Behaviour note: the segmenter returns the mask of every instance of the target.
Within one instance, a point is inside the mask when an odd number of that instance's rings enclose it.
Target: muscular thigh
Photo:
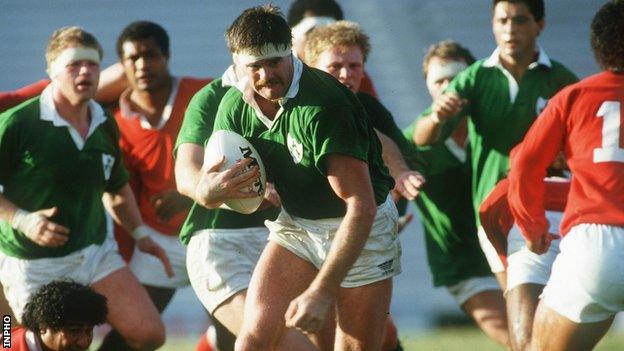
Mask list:
[[[292,300],[306,289],[314,278],[318,271],[312,264],[297,256],[283,247],[273,242],[269,242],[262,254],[254,272],[247,293],[247,298],[245,306],[245,319],[244,324],[247,330],[264,333],[282,333],[285,327],[284,315],[289,304]]]

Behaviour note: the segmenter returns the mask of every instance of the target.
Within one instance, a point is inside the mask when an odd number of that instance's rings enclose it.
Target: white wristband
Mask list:
[[[154,229],[152,229],[146,225],[141,225],[134,229],[134,230],[131,234],[131,235],[135,241],[138,241],[146,237],[150,236],[150,235],[153,230]]]
[[[21,209],[17,209],[14,214],[12,219],[11,226],[15,229],[20,231],[24,233],[30,232],[31,230],[37,226],[40,221],[46,219],[39,214],[29,212]]]
[[[438,116],[433,113],[432,113],[429,115],[432,120],[433,121],[437,124],[441,123],[441,121]]]

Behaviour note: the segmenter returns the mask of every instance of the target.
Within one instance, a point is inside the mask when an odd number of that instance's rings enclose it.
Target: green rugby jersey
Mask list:
[[[119,190],[128,182],[128,175],[123,165],[122,155],[119,146],[119,132],[113,118],[105,115],[101,107],[94,102],[89,103],[92,119],[90,133],[85,141],[56,113],[51,96],[51,88],[47,88],[41,95],[3,113],[0,117],[0,182],[3,186],[3,195],[19,207],[31,212],[56,206],[59,212],[51,220],[70,229],[69,239],[65,245],[56,248],[42,247],[29,240],[23,233],[14,229],[6,221],[0,221],[0,250],[7,255],[25,259],[64,256],[92,244],[102,244],[107,234],[105,212],[102,201],[103,192],[114,192]]]
[[[428,260],[434,286],[451,286],[471,277],[490,276],[491,272],[484,255],[478,243],[477,231],[473,211],[470,183],[470,170],[467,162],[462,162],[449,148],[448,139],[439,141],[432,145],[417,147],[412,143],[413,147],[418,150],[419,158],[423,159],[426,165],[427,180],[414,202],[423,224]],[[413,133],[417,120],[431,113],[425,110],[411,125],[404,129],[404,138],[411,143]]]
[[[237,89],[229,89],[221,103],[215,124],[215,130],[225,129],[239,133],[250,141],[261,155],[270,180],[274,182],[285,209],[292,215],[309,219],[333,218],[345,216],[345,203],[332,190],[326,177],[325,157],[335,153],[347,155],[367,162],[377,205],[385,201],[393,183],[381,158],[381,146],[357,97],[327,73],[303,65],[301,69],[296,67],[290,88],[275,119],[271,121],[256,112],[255,108],[243,100],[243,94]]]
[[[454,92],[469,101],[465,109],[454,119],[454,123],[446,123],[440,138],[444,139],[451,133],[460,116],[469,115],[468,132],[471,152],[472,188],[475,217],[479,222],[477,211],[481,203],[500,179],[505,177],[509,168],[508,156],[512,148],[522,140],[528,129],[551,97],[565,86],[578,81],[577,77],[560,63],[549,59],[543,50],[540,50],[538,60],[530,65],[519,83],[500,65],[498,49],[489,58],[480,60],[458,74],[448,86],[445,92]]]
[[[195,94],[187,107],[182,125],[177,138],[174,152],[174,156],[180,144],[189,143],[204,146],[212,133],[217,110],[220,102],[231,86],[225,85],[220,77],[204,87]],[[235,229],[257,227],[263,227],[266,219],[276,219],[279,210],[273,207],[257,211],[248,215],[224,209],[208,209],[194,202],[181,229],[180,234],[181,241],[187,246],[192,236],[198,231],[205,229]]]

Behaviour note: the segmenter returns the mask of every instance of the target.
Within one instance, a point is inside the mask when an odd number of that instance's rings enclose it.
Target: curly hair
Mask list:
[[[292,43],[292,36],[290,28],[286,22],[281,11],[278,7],[271,5],[264,5],[246,9],[242,14],[238,16],[227,30],[225,34],[227,45],[231,53],[236,53],[246,51],[256,54],[265,44],[273,44],[279,47],[290,47]]]
[[[436,57],[447,60],[464,60],[468,66],[475,62],[475,58],[468,49],[464,47],[457,42],[449,39],[431,45],[428,49],[423,59],[422,70],[425,77],[426,78],[428,74],[429,64],[430,60],[434,57]]]
[[[331,17],[337,20],[341,20],[344,18],[342,10],[337,2],[333,0],[295,0],[291,5],[288,12],[287,19],[288,24],[292,27],[299,23],[303,18],[309,15]]]
[[[22,318],[23,325],[28,329],[34,331],[38,331],[45,327],[58,331],[65,327],[70,323],[84,323],[92,326],[99,325],[105,322],[108,311],[106,297],[94,291],[89,287],[84,285],[69,281],[54,281],[42,287],[31,297],[26,305]]]
[[[615,0],[607,3],[601,7],[592,20],[590,32],[590,40],[593,53],[596,60],[600,67],[606,70],[622,72],[624,69],[624,1],[620,0]]]
[[[334,47],[345,47],[356,46],[360,48],[365,62],[371,49],[370,41],[368,37],[357,23],[343,20],[326,26],[321,26],[314,29],[307,35],[305,47],[305,57],[308,61],[308,64],[314,65],[322,53]]]

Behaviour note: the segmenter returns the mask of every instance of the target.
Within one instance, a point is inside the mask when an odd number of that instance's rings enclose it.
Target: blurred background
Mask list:
[[[61,26],[78,25],[93,33],[100,41],[105,50],[104,67],[118,61],[114,43],[122,28],[130,22],[143,19],[154,21],[164,26],[171,38],[170,70],[175,75],[187,75],[199,77],[219,77],[231,60],[222,35],[236,16],[245,8],[264,3],[260,1],[240,0],[227,1],[205,0],[182,1],[62,0],[39,1],[31,0],[0,0],[0,91],[15,89],[45,77],[44,49],[48,38],[53,31]],[[428,45],[444,39],[455,39],[470,49],[476,58],[488,57],[495,47],[491,26],[491,0],[338,0],[346,18],[360,23],[371,38],[372,48],[367,67],[381,100],[393,114],[400,127],[408,125],[430,102],[421,71],[422,58]],[[427,331],[438,326],[465,321],[459,309],[444,289],[433,289],[425,255],[421,224],[416,218],[402,234],[404,271],[395,281],[392,313],[401,333]],[[589,48],[589,24],[594,13],[605,2],[596,0],[547,0],[546,5],[546,27],[538,42],[551,58],[560,61],[582,78],[598,71]],[[178,293],[164,315],[169,332],[183,335],[199,335],[205,328],[205,312],[188,287]],[[286,13],[291,0],[273,0]]]

